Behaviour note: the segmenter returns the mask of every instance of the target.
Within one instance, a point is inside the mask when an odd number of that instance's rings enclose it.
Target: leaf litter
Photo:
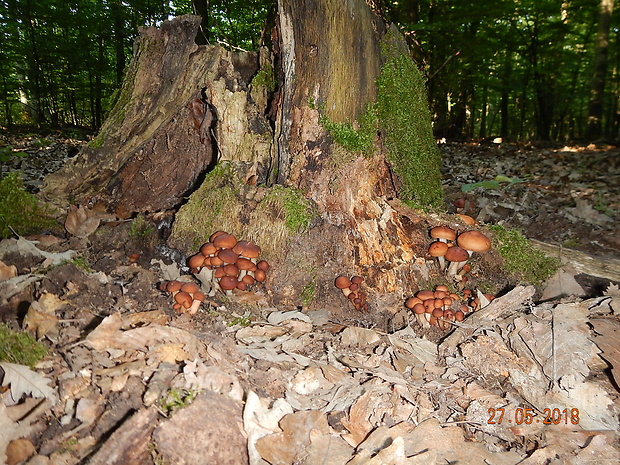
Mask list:
[[[567,298],[534,304],[532,287],[518,287],[471,316],[440,342],[429,341],[412,326],[388,333],[380,329],[331,321],[328,308],[311,311],[271,308],[259,299],[248,299],[246,307],[239,308],[232,299],[202,310],[193,317],[173,314],[165,297],[142,283],[179,278],[179,269],[160,260],[140,264],[124,262],[113,250],[101,257],[97,274],[64,264],[76,254],[72,251],[38,252],[34,244],[14,241],[7,246],[16,254],[30,254],[57,267],[38,275],[23,272],[2,282],[28,277],[27,283],[10,285],[12,295],[39,283],[24,325],[53,349],[33,370],[1,363],[0,462],[21,452],[25,463],[67,464],[162,463],[315,464],[431,464],[435,463],[554,464],[618,463],[620,457],[618,441],[619,411],[618,287],[610,284],[604,296],[588,299]],[[515,217],[527,217],[529,205],[506,200],[506,192],[529,188],[527,195],[545,196],[545,190],[536,190],[531,177],[502,191],[497,199],[487,195],[486,215],[497,216],[503,204],[514,207]],[[591,196],[568,212],[596,226],[608,227],[608,220],[590,210]],[[523,173],[503,170],[503,174],[522,179]],[[561,276],[557,287],[566,288],[569,279]],[[480,178],[463,178],[463,182],[478,183]],[[27,440],[33,447],[22,447]]]

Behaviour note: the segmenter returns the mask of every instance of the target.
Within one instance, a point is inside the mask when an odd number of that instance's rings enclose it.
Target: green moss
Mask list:
[[[310,281],[303,287],[300,295],[300,299],[304,307],[308,306],[316,297],[316,289],[317,285],[316,280],[317,276],[315,272],[315,274]]]
[[[47,208],[40,203],[36,197],[25,190],[20,175],[16,172],[7,174],[0,182],[0,224],[0,238],[10,237],[13,233],[11,227],[17,234],[24,235],[37,232],[55,225],[55,221],[49,216],[51,213]]]
[[[236,176],[231,164],[226,162],[217,164],[206,176],[200,187],[190,196],[188,202],[180,209],[175,218],[172,241],[176,247],[183,249],[195,249],[208,240],[211,234],[218,230],[223,230],[237,235],[241,227],[240,219],[241,213],[241,204],[237,197],[242,183]],[[194,242],[190,244],[183,243],[189,238]]]
[[[522,283],[540,284],[549,278],[556,272],[560,265],[559,260],[547,256],[542,252],[535,249],[528,240],[519,230],[513,229],[507,229],[499,225],[493,225],[488,228],[493,234],[492,240],[494,249],[497,250],[504,260],[504,266],[507,271],[516,275]]]
[[[334,141],[345,149],[351,152],[363,154],[365,156],[372,156],[374,149],[374,143],[377,130],[377,121],[374,106],[369,106],[365,113],[353,124],[348,122],[338,123],[331,121],[327,115],[322,112],[320,117],[319,122],[330,134]]]
[[[179,409],[191,404],[196,397],[201,391],[193,389],[170,389],[163,398],[159,401],[159,405],[162,411],[168,415],[170,415]]]
[[[434,140],[423,77],[409,56],[396,47],[385,46],[388,58],[377,81],[378,92],[377,101],[377,113],[388,151],[388,159],[393,170],[403,182],[399,195],[402,200],[411,206],[438,208],[443,207],[443,192],[441,186],[440,168],[441,164],[440,153]]]
[[[273,66],[269,63],[267,63],[259,70],[251,81],[251,85],[257,87],[264,87],[270,91],[274,90],[276,86],[276,82],[274,70]]]
[[[152,224],[144,217],[145,216],[140,214],[132,221],[129,233],[130,237],[138,239],[142,239],[146,238],[151,235],[154,231]]]
[[[99,135],[89,142],[87,145],[90,148],[99,148],[103,145],[104,139],[101,133]]]
[[[33,336],[24,332],[14,332],[9,327],[0,322],[0,360],[21,365],[26,365],[32,368],[37,363],[41,360],[46,353],[46,349],[41,343],[37,342]]]
[[[284,213],[284,219],[286,226],[291,234],[305,232],[310,226],[317,213],[310,202],[307,200],[299,190],[293,188],[280,186],[274,186],[262,201],[280,210]]]

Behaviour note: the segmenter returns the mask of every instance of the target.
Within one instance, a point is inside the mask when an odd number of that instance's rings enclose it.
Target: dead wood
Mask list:
[[[620,260],[616,258],[605,256],[598,256],[584,252],[547,243],[536,240],[531,240],[532,245],[549,256],[559,258],[563,264],[570,264],[577,272],[593,276],[611,280],[616,282],[620,281]]]
[[[144,408],[135,413],[120,426],[107,440],[103,445],[87,463],[90,465],[120,465],[130,463],[136,465],[152,463],[151,456],[151,435],[156,425],[156,420],[159,415],[158,411],[153,408]]]

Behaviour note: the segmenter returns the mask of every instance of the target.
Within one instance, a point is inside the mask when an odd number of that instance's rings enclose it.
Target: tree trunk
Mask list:
[[[601,0],[600,5],[598,29],[596,40],[594,71],[592,79],[589,104],[588,109],[588,120],[586,133],[586,137],[590,139],[600,138],[602,134],[603,101],[605,86],[608,57],[609,33],[614,4],[614,0]]]
[[[179,205],[200,176],[202,182],[176,214],[169,244],[189,256],[219,228],[257,243],[271,266],[266,284],[271,302],[281,305],[306,305],[314,299],[331,308],[348,308],[346,298],[333,286],[336,275],[361,275],[373,309],[400,310],[404,296],[411,294],[427,270],[413,260],[426,252],[426,228],[418,225],[424,220],[398,196],[413,205],[442,206],[438,151],[433,138],[422,77],[409,58],[404,39],[360,0],[342,3],[331,0],[280,0],[272,56],[265,49],[257,53],[230,53],[217,46],[196,46],[193,42],[201,20],[197,17],[182,17],[142,32],[119,102],[100,131],[101,148],[89,148],[61,174],[48,177],[43,193],[50,199],[103,200],[120,216],[127,217],[136,212],[153,212]],[[188,106],[199,105],[200,90],[218,119],[212,127],[196,127]],[[334,142],[343,131],[357,141],[366,127],[371,145],[363,151]]]

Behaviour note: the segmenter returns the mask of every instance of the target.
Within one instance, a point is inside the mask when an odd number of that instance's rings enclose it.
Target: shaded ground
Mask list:
[[[26,375],[26,385],[16,383],[17,374],[5,365],[5,390],[0,403],[0,458],[9,443],[10,463],[31,455],[30,464],[120,463],[148,463],[320,464],[328,457],[332,464],[487,463],[617,463],[620,459],[618,439],[618,352],[612,342],[617,341],[619,305],[617,287],[586,302],[576,298],[533,305],[534,288],[519,288],[468,318],[448,339],[442,331],[425,329],[414,320],[396,333],[386,322],[374,327],[370,318],[361,321],[352,308],[326,309],[315,301],[306,309],[270,307],[265,297],[269,282],[250,293],[228,298],[217,295],[195,315],[178,315],[171,309],[171,298],[156,288],[159,282],[184,276],[184,258],[159,245],[171,218],[154,223],[139,220],[101,225],[89,238],[63,238],[49,245],[37,244],[47,257],[15,240],[2,242],[0,259],[33,282],[18,289],[0,309],[0,317],[16,330],[21,324],[38,336],[50,351],[36,369],[44,378]],[[443,144],[446,194],[451,199],[461,198],[463,185],[493,180],[497,174],[524,181],[477,188],[468,193],[466,212],[482,221],[523,228],[528,236],[597,254],[618,255],[617,220],[620,193],[617,148],[601,147],[555,149],[497,145]],[[60,142],[33,148],[48,164],[67,155]],[[36,178],[36,155],[9,161],[11,169],[19,167]],[[432,261],[422,260],[420,266],[436,267]]]

